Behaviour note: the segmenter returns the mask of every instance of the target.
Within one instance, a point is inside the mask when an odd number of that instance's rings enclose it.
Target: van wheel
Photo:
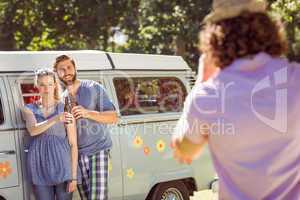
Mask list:
[[[185,184],[180,181],[174,181],[170,182],[167,182],[158,184],[153,191],[148,199],[149,200],[189,200],[189,192]]]

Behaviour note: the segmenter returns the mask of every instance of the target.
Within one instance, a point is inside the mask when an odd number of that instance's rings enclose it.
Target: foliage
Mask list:
[[[59,0],[0,0],[0,50],[50,50],[59,49],[63,50],[72,49],[97,49],[107,51],[164,54],[174,54],[183,56],[190,65],[194,68],[196,67],[198,58],[197,41],[198,39],[197,35],[203,18],[209,11],[211,4],[211,0],[172,0],[170,1],[160,0],[71,0],[67,1]],[[300,52],[300,4],[299,0],[268,0],[270,4],[270,8],[272,12],[280,15],[286,24],[288,37],[291,42],[290,47],[289,57],[295,59],[299,58]],[[124,45],[118,45],[112,40],[116,27],[128,36],[128,42]]]
[[[282,19],[285,24],[286,29],[286,33],[289,40],[289,56],[291,59],[300,61],[300,1],[298,0],[278,0],[274,1],[274,0],[271,2],[271,8],[272,12],[278,15],[280,15]]]

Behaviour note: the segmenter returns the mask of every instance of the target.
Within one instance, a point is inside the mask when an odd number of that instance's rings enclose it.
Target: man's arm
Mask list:
[[[83,118],[85,118],[93,120],[100,123],[108,124],[112,124],[117,122],[118,121],[118,117],[116,111],[112,110],[113,111],[105,111],[101,112],[92,110],[88,110],[84,108],[81,106],[77,106],[72,109],[72,113],[76,119]]]
[[[87,118],[101,123],[112,124],[117,122],[118,121],[118,117],[116,111],[106,111],[102,112],[94,111],[88,111]]]
[[[96,109],[94,110],[88,110],[81,106],[77,106],[72,109],[72,113],[76,119],[82,118],[86,118],[101,123],[108,124],[112,124],[117,122],[118,120],[118,116],[114,106],[112,103],[103,87],[98,83],[97,84],[96,82],[94,87],[96,92],[97,92],[96,105]]]

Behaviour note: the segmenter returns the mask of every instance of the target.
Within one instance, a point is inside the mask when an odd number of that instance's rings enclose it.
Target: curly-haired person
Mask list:
[[[189,163],[199,155],[207,142],[214,165],[219,178],[219,199],[230,200],[248,200],[259,199],[270,200],[277,199],[300,200],[300,136],[299,132],[300,106],[300,65],[289,61],[283,56],[287,50],[287,42],[285,38],[282,25],[270,17],[266,11],[266,3],[262,0],[215,0],[213,4],[213,10],[205,19],[206,25],[200,33],[200,49],[202,53],[201,64],[204,69],[213,69],[209,75],[204,78],[204,82],[197,81],[197,83],[187,98],[182,116],[177,125],[172,143],[174,150],[174,157],[181,162]]]

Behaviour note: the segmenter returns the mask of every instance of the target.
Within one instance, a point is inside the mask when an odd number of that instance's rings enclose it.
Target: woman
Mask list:
[[[64,105],[60,100],[58,79],[56,77],[55,73],[49,69],[41,69],[36,72],[35,83],[41,98],[39,102],[28,104],[23,108],[24,117],[26,121],[26,126],[29,133],[32,138],[29,148],[27,162],[27,166],[32,184],[33,184],[36,197],[36,199],[43,200],[52,200],[56,198],[58,200],[67,200],[72,199],[72,192],[75,191],[77,184],[77,169],[78,155],[76,129],[75,121],[72,114],[64,112]]]
[[[300,106],[300,94],[299,90],[300,80],[300,64],[290,62],[283,57],[287,49],[287,41],[282,33],[283,27],[271,18],[266,11],[266,5],[263,0],[214,0],[212,13],[206,18],[206,25],[200,34],[201,41],[200,48],[205,57],[203,62],[207,68],[219,68],[218,72],[210,74],[209,78],[202,83],[197,83],[187,98],[182,116],[176,128],[177,136],[173,140],[174,154],[175,158],[184,163],[189,163],[199,155],[204,144],[208,143],[214,165],[219,178],[219,199],[230,200],[246,200],[259,199],[270,200],[277,199],[300,200],[300,136],[299,132]]]

